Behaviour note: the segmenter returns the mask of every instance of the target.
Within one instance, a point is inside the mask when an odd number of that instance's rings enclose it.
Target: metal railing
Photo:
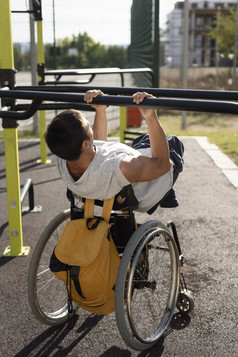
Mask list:
[[[151,79],[151,85],[154,86],[155,84],[155,79],[153,71],[149,68],[135,68],[121,69],[117,67],[111,68],[98,68],[80,69],[58,70],[49,70],[44,72],[43,77],[42,84],[46,85],[55,84],[55,85],[62,84],[87,84],[92,82],[97,75],[119,74],[121,79],[121,86],[124,87],[125,83],[124,74],[148,73]],[[76,80],[72,81],[62,80],[62,77],[73,76],[84,76],[86,75],[91,76],[85,80]],[[56,80],[50,80],[46,81],[45,78],[50,76],[54,76]]]
[[[28,178],[25,183],[22,189],[20,195],[20,200],[22,205],[23,203],[23,202],[27,194],[28,194],[28,196],[29,206],[26,206],[22,207],[22,212],[40,212],[42,211],[42,207],[39,205],[35,206],[34,195],[34,186],[32,180],[33,179]]]

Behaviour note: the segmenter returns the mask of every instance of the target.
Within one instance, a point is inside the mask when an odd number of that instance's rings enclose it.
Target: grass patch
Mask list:
[[[234,163],[238,166],[238,132],[232,133],[224,132],[226,133],[209,133],[208,137],[210,142],[216,144],[221,150],[223,152],[232,159]]]
[[[187,113],[186,125],[186,129],[184,130],[181,129],[181,114],[161,114],[160,119],[167,134],[174,134],[180,136],[207,136],[210,142],[216,144],[220,149],[223,152],[227,155],[233,160],[236,165],[238,165],[238,117],[233,115],[229,115],[192,113]]]

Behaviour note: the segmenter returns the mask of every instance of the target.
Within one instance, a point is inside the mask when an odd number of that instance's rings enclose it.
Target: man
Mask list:
[[[138,210],[145,212],[153,208],[171,190],[174,180],[173,174],[174,166],[170,159],[170,152],[167,138],[154,109],[143,107],[139,108],[142,115],[146,120],[148,129],[149,141],[149,147],[136,150],[122,143],[107,142],[107,128],[106,107],[102,105],[93,105],[93,98],[104,94],[99,90],[90,90],[85,93],[84,100],[96,109],[95,117],[92,129],[84,115],[80,112],[75,110],[67,110],[56,116],[48,127],[45,136],[48,147],[56,156],[56,165],[68,188],[77,196],[101,200],[115,196],[125,186],[132,184],[133,190],[139,204]],[[133,102],[139,105],[145,98],[153,96],[145,92],[137,92],[132,96]]]

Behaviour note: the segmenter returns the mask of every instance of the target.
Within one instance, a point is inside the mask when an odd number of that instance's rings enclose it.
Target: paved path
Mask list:
[[[236,181],[232,183],[226,177],[226,169],[237,173],[237,168],[220,168],[214,162],[215,156],[223,157],[214,152],[208,150],[206,139],[198,139],[204,143],[203,149],[196,139],[187,137],[182,139],[185,145],[185,167],[175,186],[180,205],[177,209],[160,209],[153,215],[153,219],[158,219],[165,223],[172,218],[176,222],[185,259],[184,271],[188,286],[192,290],[195,300],[195,310],[188,318],[182,318],[177,312],[166,335],[152,350],[143,353],[132,351],[123,343],[116,326],[114,314],[104,317],[81,313],[74,329],[70,331],[64,326],[56,329],[42,325],[34,319],[29,308],[27,297],[27,272],[33,249],[41,232],[49,220],[68,205],[65,195],[65,188],[53,164],[40,165],[35,162],[39,157],[39,141],[19,141],[19,147],[21,184],[23,185],[29,176],[34,182],[35,204],[42,205],[43,212],[23,214],[23,226],[24,244],[31,247],[29,256],[20,258],[10,258],[0,257],[0,356],[8,357],[19,356],[57,356],[90,357],[104,356],[121,357],[133,356],[194,357],[236,357],[238,352],[237,329],[237,304],[238,298],[237,279],[237,247],[238,225],[237,215],[238,193]],[[0,234],[0,249],[2,253],[9,243],[8,238],[6,191],[3,145],[0,141]],[[150,216],[143,214],[137,214],[139,221],[151,220]]]

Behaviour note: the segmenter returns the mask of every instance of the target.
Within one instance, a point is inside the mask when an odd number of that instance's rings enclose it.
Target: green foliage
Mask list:
[[[238,164],[238,132],[228,133],[230,132],[221,132],[217,133],[213,132],[214,133],[210,133],[207,135],[211,143],[213,143],[217,145],[221,150],[222,151],[232,159],[237,166]]]
[[[108,64],[108,67],[115,67],[123,68],[127,66],[127,52],[124,47],[113,45],[115,46],[112,46],[108,47],[105,60]]]
[[[57,68],[66,68],[68,69],[81,68],[118,67],[123,68],[127,67],[127,51],[124,47],[115,45],[107,47],[99,42],[95,42],[85,31],[82,35],[80,32],[77,36],[73,35],[71,39],[67,37],[58,41],[58,45],[60,48],[61,55],[56,57]],[[46,67],[50,69],[55,68],[55,59],[50,52],[50,47],[49,44],[46,48],[45,53]]]
[[[47,69],[73,69],[96,68],[102,68],[115,67],[124,68],[128,67],[127,49],[122,46],[115,45],[107,47],[99,42],[95,42],[85,31],[83,34],[73,35],[72,38],[66,37],[62,39],[58,40],[56,56],[54,54],[54,50],[51,44],[45,44],[45,61]],[[30,51],[22,53],[20,47],[16,45],[14,48],[14,58],[15,68],[19,71],[30,71]],[[61,53],[57,53],[58,50]]]
[[[238,117],[235,115],[218,114],[202,113],[187,113],[187,122],[185,130],[181,130],[181,117],[180,113],[176,114],[176,113],[172,111],[165,114],[162,112],[160,115],[160,119],[167,134],[174,134],[180,136],[207,136],[210,142],[216,144],[220,149],[223,152],[227,155],[233,160],[236,165],[238,165]]]
[[[219,52],[221,53],[227,58],[229,54],[234,53],[234,45],[235,31],[236,17],[236,13],[233,9],[229,8],[229,10],[227,14],[222,14],[218,15],[216,19],[213,22],[211,27],[207,27],[208,32],[206,32],[206,35],[211,38],[217,41],[218,47]]]

